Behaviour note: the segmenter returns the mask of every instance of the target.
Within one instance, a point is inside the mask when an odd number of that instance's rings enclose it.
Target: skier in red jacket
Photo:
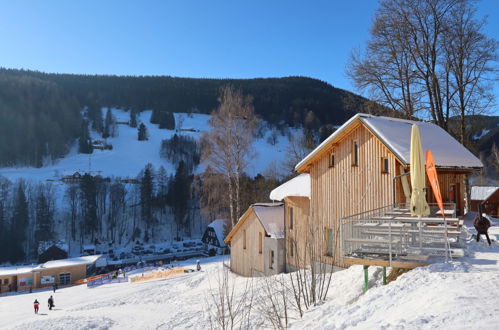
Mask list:
[[[38,300],[35,299],[34,304],[34,308],[35,314],[38,314],[39,307],[39,303]]]

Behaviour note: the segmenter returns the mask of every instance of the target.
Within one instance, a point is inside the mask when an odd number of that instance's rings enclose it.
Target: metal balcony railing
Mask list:
[[[379,208],[340,219],[341,225],[342,254],[344,258],[377,259],[387,260],[391,266],[393,260],[410,262],[411,261],[426,262],[430,263],[432,258],[438,257],[457,256],[462,252],[458,249],[451,249],[451,243],[455,248],[459,240],[460,232],[459,219],[455,218],[456,211],[454,203],[445,203],[444,208],[446,219],[441,216],[441,212],[436,204],[430,204],[430,215],[422,218],[411,217],[406,204],[400,204]]]

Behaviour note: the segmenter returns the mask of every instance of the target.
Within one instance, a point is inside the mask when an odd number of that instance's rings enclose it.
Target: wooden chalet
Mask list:
[[[471,190],[471,211],[478,212],[478,205],[482,204],[482,211],[487,214],[494,217],[499,217],[499,187],[491,186],[473,186]]]
[[[216,253],[213,254],[224,254],[226,250],[227,245],[224,241],[224,232],[226,225],[226,220],[222,219],[218,219],[211,222],[207,227],[204,233],[202,238],[202,242],[207,245],[208,250],[211,256],[212,250]]]
[[[310,174],[301,174],[296,177],[288,181],[271,191],[270,195],[270,199],[276,201],[282,201],[284,204],[284,222],[286,246],[286,271],[293,271],[299,268],[304,268],[309,266],[310,262],[310,251],[312,239],[309,231],[310,195]],[[307,236],[302,234],[307,232]]]
[[[230,263],[230,267],[233,272],[245,276],[266,276],[280,273],[285,270],[284,210],[283,203],[258,203],[250,206],[230,232],[225,239],[225,243],[229,244],[231,249]]]
[[[464,211],[465,195],[469,174],[483,167],[482,163],[468,150],[440,127],[431,123],[406,120],[362,114],[357,114],[340,127],[297,165],[294,169],[301,174],[310,174],[311,188],[310,197],[309,230],[314,232],[316,248],[327,263],[342,267],[346,267],[353,263],[344,258],[347,252],[342,250],[348,233],[352,234],[355,228],[341,236],[341,219],[354,215],[389,206],[394,209],[397,204],[398,210],[383,210],[406,217],[408,211],[405,204],[410,194],[405,173],[409,173],[411,128],[414,123],[419,126],[423,149],[430,149],[434,156],[443,199],[450,211],[450,215],[462,215]],[[396,241],[388,238],[392,233],[391,221],[378,226],[376,231],[390,225],[390,232],[386,231],[387,239],[379,240],[378,245],[385,243],[390,246],[390,263]],[[355,244],[349,247],[364,247],[373,241],[370,235],[364,239],[357,237]],[[415,230],[411,224],[402,224],[400,232],[405,235]],[[429,203],[436,202],[429,188],[426,196]],[[293,238],[307,237],[306,232],[295,232]],[[367,218],[379,213],[367,213]]]

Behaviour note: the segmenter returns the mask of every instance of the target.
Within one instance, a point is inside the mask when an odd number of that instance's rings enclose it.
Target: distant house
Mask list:
[[[271,191],[270,196],[271,200],[284,202],[284,219],[286,250],[286,271],[291,271],[309,266],[310,262],[310,257],[309,253],[311,245],[311,241],[306,239],[311,234],[307,232],[309,227],[310,203],[310,188],[311,186],[309,174],[301,174],[296,177],[288,181]]]
[[[280,273],[285,271],[285,257],[284,220],[284,208],[283,203],[258,203],[250,206],[246,212],[242,215],[238,222],[227,236],[225,242],[230,245],[231,249],[230,266],[232,271],[243,276],[266,276]]]
[[[47,249],[38,256],[38,261],[39,263],[43,263],[52,260],[64,259],[68,257],[68,255],[67,251],[66,251],[60,247],[54,244]]]
[[[226,224],[226,220],[221,219],[217,219],[210,223],[204,233],[202,238],[202,242],[208,245],[208,251],[214,250],[216,254],[223,254],[225,251],[227,246],[224,240],[224,232]]]
[[[66,183],[78,183],[82,180],[82,176],[79,172],[75,172],[74,174],[64,176],[61,180]]]
[[[54,283],[60,286],[66,285],[70,285],[77,281],[93,275],[95,275],[96,263],[100,258],[100,255],[87,256],[65,259],[48,261],[39,265],[27,266],[0,267],[0,284],[1,292],[12,291],[26,291],[31,288],[36,289],[36,288],[51,287]]]
[[[491,186],[473,186],[471,190],[471,211],[478,212],[478,205],[480,204],[483,206],[482,209],[483,212],[494,217],[499,217],[499,187]]]

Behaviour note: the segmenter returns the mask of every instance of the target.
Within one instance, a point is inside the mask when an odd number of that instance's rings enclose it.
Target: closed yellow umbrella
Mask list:
[[[410,164],[410,173],[412,189],[410,208],[411,215],[420,217],[430,215],[429,208],[427,203],[424,189],[425,187],[425,160],[422,148],[418,125],[413,125],[411,135]]]

